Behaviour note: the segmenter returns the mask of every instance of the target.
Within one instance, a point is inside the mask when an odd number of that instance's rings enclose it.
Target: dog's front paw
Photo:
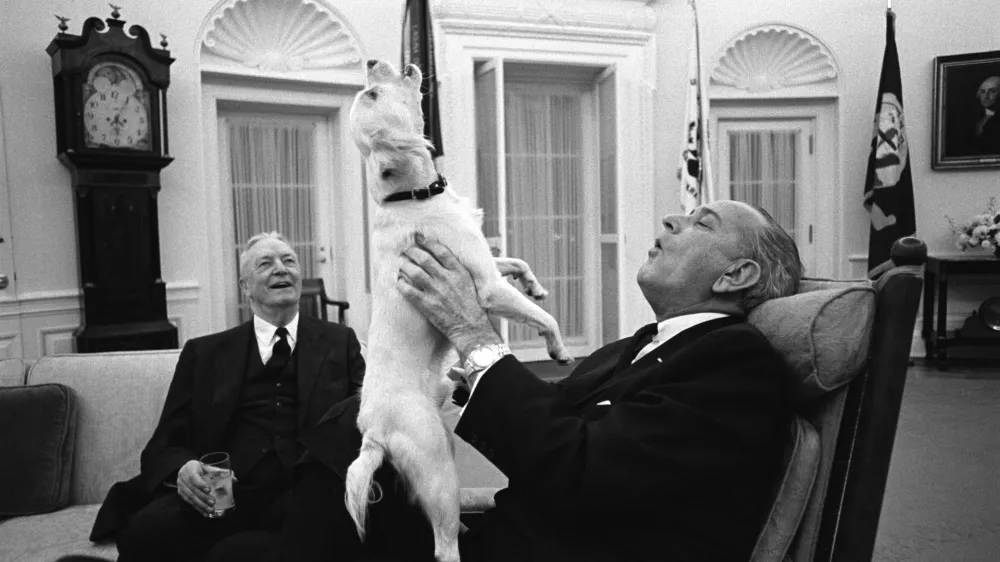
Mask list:
[[[564,348],[556,350],[550,350],[549,354],[552,359],[556,361],[559,365],[563,366],[567,366],[575,362],[575,360],[571,354]]]
[[[535,284],[525,288],[527,295],[538,301],[544,300],[548,296],[548,292],[545,288],[538,284]]]

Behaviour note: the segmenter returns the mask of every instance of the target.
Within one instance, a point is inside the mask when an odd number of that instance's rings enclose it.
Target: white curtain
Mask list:
[[[583,221],[583,185],[581,103],[579,96],[515,89],[508,89],[505,95],[506,137],[508,254],[526,260],[532,267],[542,284],[550,290],[550,297],[541,303],[558,321],[565,339],[584,336],[584,320]],[[512,345],[535,346],[542,344],[536,330],[511,323],[510,338]]]
[[[298,254],[303,278],[313,277],[317,251],[314,224],[314,210],[317,193],[315,170],[315,134],[313,124],[292,119],[233,116],[225,118],[228,137],[229,161],[235,228],[235,252],[237,259],[247,239],[260,232],[277,231],[284,235]],[[242,320],[249,317],[241,292],[238,291]]]
[[[768,131],[729,131],[731,191],[731,198],[760,206],[772,214],[776,221],[794,237],[795,233],[795,196],[797,172],[797,155],[798,131]]]

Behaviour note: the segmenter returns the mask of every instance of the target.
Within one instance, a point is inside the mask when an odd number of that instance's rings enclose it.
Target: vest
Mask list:
[[[262,363],[256,341],[251,339],[247,367],[239,401],[225,441],[224,450],[230,453],[233,470],[243,485],[253,487],[256,482],[267,483],[283,479],[290,484],[292,480],[293,466],[303,452],[297,440],[298,385],[297,368],[297,351],[293,352],[285,365],[275,364],[274,360],[266,366]]]

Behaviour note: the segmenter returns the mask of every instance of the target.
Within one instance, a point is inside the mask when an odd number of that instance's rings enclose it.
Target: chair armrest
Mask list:
[[[484,487],[480,488],[461,488],[461,511],[463,514],[485,512],[495,506],[494,495],[501,489],[493,487]]]

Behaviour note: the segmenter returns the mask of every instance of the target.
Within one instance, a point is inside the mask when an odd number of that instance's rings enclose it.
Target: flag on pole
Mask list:
[[[702,69],[700,54],[700,40],[695,1],[690,0],[694,20],[689,51],[687,101],[682,149],[680,160],[680,201],[682,210],[686,215],[699,205],[713,202],[717,199],[713,186],[713,182],[707,125],[708,111],[708,99],[705,87],[706,83]]]
[[[421,90],[423,94],[422,107],[424,118],[424,135],[433,143],[436,157],[444,156],[444,150],[441,132],[439,105],[439,98],[432,25],[430,14],[429,0],[407,0],[404,13],[402,40],[402,65],[415,64],[420,68],[423,76]]]
[[[915,233],[915,219],[913,186],[909,156],[909,146],[904,117],[899,60],[895,41],[894,24],[895,15],[890,8],[887,13],[886,43],[875,110],[874,126],[864,191],[864,206],[870,215],[870,231],[868,255],[868,266],[869,274],[889,262],[891,245],[898,239]]]

